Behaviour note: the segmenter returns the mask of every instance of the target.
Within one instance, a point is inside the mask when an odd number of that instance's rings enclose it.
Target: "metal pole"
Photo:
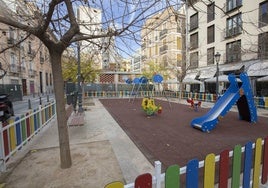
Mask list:
[[[82,113],[83,112],[82,103],[82,95],[81,80],[81,73],[80,58],[80,45],[78,41],[77,45],[78,59],[77,75],[78,87],[78,113]]]
[[[218,79],[219,75],[219,69],[218,60],[216,63],[216,94],[218,97],[219,93],[219,83]]]

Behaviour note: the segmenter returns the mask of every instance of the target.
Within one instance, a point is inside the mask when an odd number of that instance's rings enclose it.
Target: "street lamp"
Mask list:
[[[77,42],[77,49],[78,57],[77,74],[78,90],[78,113],[82,113],[83,112],[82,103],[82,95],[81,80],[81,69],[80,60],[81,62],[80,57],[80,44],[81,43]]]
[[[218,51],[215,55],[216,67],[216,95],[220,94],[219,93],[219,83],[218,79],[219,75],[219,63],[221,55]]]

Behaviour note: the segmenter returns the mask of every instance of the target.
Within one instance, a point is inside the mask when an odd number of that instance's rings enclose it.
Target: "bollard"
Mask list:
[[[31,102],[29,98],[28,100],[28,109],[32,109],[31,106]]]
[[[49,95],[47,95],[47,102],[49,102]]]
[[[39,97],[40,103],[38,104],[42,105],[42,102],[41,97]]]

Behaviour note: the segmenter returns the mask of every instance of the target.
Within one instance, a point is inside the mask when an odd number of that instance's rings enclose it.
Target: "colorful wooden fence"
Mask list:
[[[90,97],[101,98],[122,98],[135,97],[133,96],[140,97],[148,97],[152,96],[157,97],[179,98],[180,94],[179,91],[174,92],[172,91],[163,92],[153,91],[143,91],[133,92],[131,95],[131,91],[117,91],[119,92],[111,91],[88,91],[86,95]],[[182,93],[181,95],[182,99],[193,98],[194,100],[210,102],[215,102],[217,98],[216,94],[204,93],[183,92],[181,92]],[[254,100],[256,107],[268,109],[268,97],[254,97]]]
[[[36,134],[55,117],[56,113],[55,108],[55,102],[51,102],[45,106],[40,106],[39,109],[31,110],[25,114],[18,117],[11,118],[7,123],[0,123],[0,155],[1,159],[0,164],[0,171],[6,171],[6,161],[15,153],[20,149]]]
[[[238,187],[247,188],[255,188],[268,187],[267,181],[268,175],[268,137],[264,138],[266,139],[258,138],[255,143],[249,142],[243,147],[240,145],[236,145],[232,151],[226,150],[222,151],[217,157],[212,153],[207,155],[203,161],[199,161],[198,159],[191,159],[184,168],[177,165],[173,165],[168,167],[165,173],[161,174],[161,163],[158,161],[155,162],[155,177],[147,173],[139,175],[134,181],[136,182],[125,185],[121,182],[113,182],[105,186],[105,188],[153,188],[151,187],[161,188],[161,184],[166,188],[177,188],[181,187],[192,188],[196,188],[200,187],[211,188],[217,187],[222,188],[240,188]]]

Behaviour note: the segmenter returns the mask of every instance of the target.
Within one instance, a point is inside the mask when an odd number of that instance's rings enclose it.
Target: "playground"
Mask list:
[[[236,144],[244,145],[249,141],[255,142],[257,138],[264,138],[267,136],[268,128],[268,124],[267,117],[258,116],[258,121],[254,123],[239,119],[239,113],[234,111],[229,111],[224,117],[220,119],[216,127],[211,132],[207,133],[191,127],[190,123],[195,118],[205,115],[211,108],[206,108],[202,106],[197,110],[192,109],[188,103],[184,104],[176,102],[178,99],[174,102],[164,99],[155,99],[155,105],[161,105],[162,109],[162,113],[149,116],[143,111],[141,106],[142,102],[142,98],[136,98],[135,100],[123,99],[100,99],[101,102],[121,127],[148,159],[152,164],[158,160],[162,162],[163,171],[169,166],[174,164],[178,164],[181,166],[185,166],[188,161],[194,158],[202,161],[208,153],[213,153],[217,155],[222,151],[226,149],[232,150]]]

